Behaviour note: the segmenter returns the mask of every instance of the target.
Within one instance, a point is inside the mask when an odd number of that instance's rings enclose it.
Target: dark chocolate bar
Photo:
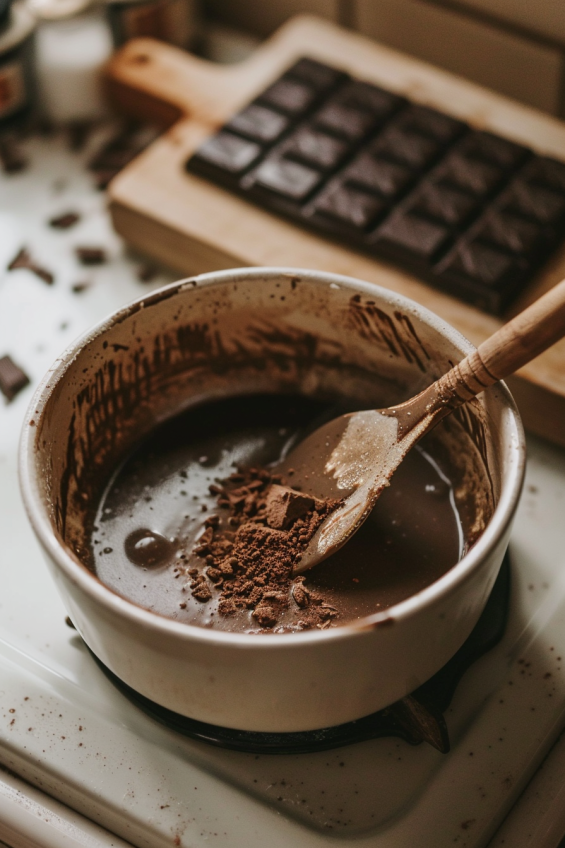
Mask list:
[[[307,228],[394,263],[447,292],[497,315],[504,311],[565,236],[565,162],[538,155],[523,145],[486,131],[476,130],[454,117],[419,104],[367,82],[352,79],[343,71],[303,57],[203,144],[187,163],[187,169]]]

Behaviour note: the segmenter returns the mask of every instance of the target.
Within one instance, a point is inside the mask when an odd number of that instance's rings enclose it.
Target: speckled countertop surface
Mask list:
[[[513,581],[511,618],[504,642],[472,668],[462,682],[447,716],[454,749],[446,758],[425,745],[414,749],[397,740],[377,740],[323,754],[287,757],[261,757],[218,750],[176,736],[132,708],[100,674],[77,637],[64,623],[65,613],[20,503],[15,456],[21,421],[34,386],[64,347],[93,323],[150,288],[174,280],[175,273],[148,267],[142,257],[131,255],[111,229],[103,197],[86,165],[116,127],[103,127],[90,134],[82,151],[71,151],[66,134],[28,138],[20,146],[28,167],[10,175],[0,173],[0,356],[10,354],[32,381],[9,405],[0,398],[0,558],[4,584],[0,596],[0,763],[139,848],[167,846],[259,846],[313,848],[333,841],[370,848],[485,846],[558,736],[565,722],[565,543],[565,452],[530,439],[528,479],[512,538]],[[565,743],[560,743],[491,844],[495,848],[555,848],[565,826],[557,811],[563,812]],[[30,269],[5,270],[22,248],[55,278],[50,286]],[[84,267],[75,253],[78,247],[102,248],[105,262]],[[66,212],[77,212],[80,220],[67,230],[52,229],[47,221]],[[75,845],[104,844],[103,831],[80,840],[80,823],[74,823]],[[8,839],[2,829],[3,809],[0,791],[0,839]],[[59,806],[51,815],[54,822],[65,810]],[[37,844],[52,844],[36,831]]]

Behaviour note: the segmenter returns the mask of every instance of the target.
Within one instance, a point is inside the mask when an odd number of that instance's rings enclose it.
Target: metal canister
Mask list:
[[[183,48],[189,47],[194,40],[196,28],[195,0],[107,0],[107,9],[115,46],[118,47],[130,38],[147,36],[159,39]]]
[[[13,3],[9,0],[0,0],[0,131],[14,125],[25,117],[32,102],[33,81],[32,66],[32,37],[35,26],[35,19],[21,0]]]

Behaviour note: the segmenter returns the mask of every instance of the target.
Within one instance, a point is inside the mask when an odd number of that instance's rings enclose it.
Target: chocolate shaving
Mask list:
[[[26,248],[22,248],[6,268],[10,271],[20,269],[26,269],[32,272],[46,283],[50,285],[54,282],[54,275],[46,269],[37,264],[31,257],[30,253]]]

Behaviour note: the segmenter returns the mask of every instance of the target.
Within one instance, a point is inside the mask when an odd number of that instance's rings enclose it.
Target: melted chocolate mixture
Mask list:
[[[263,629],[248,609],[240,609],[228,616],[219,613],[220,590],[205,578],[206,563],[194,553],[205,527],[206,519],[221,512],[217,504],[217,486],[242,466],[263,466],[277,461],[296,434],[315,424],[328,409],[324,404],[301,397],[259,395],[214,401],[192,409],[159,427],[114,475],[98,506],[92,534],[92,552],[95,571],[101,580],[120,595],[159,614],[196,625],[240,632],[284,632],[302,629],[303,610],[291,600],[272,630]],[[450,481],[424,447],[417,447],[406,457],[395,474],[390,488],[384,491],[367,522],[344,548],[305,574],[304,588],[337,610],[330,626],[354,621],[395,604],[434,582],[458,561],[462,546],[462,533]],[[188,571],[200,571],[205,592],[193,594]]]

